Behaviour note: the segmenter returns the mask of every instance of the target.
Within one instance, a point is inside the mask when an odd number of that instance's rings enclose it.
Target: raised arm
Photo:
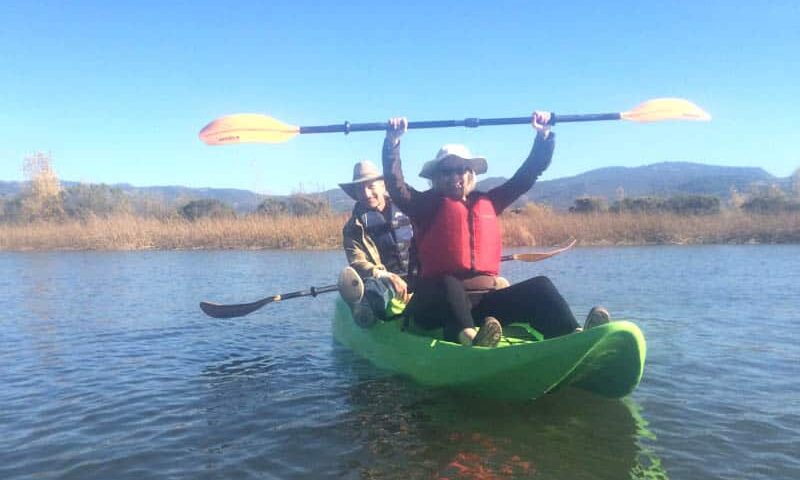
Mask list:
[[[413,220],[418,216],[417,208],[420,193],[405,182],[400,157],[400,138],[407,129],[407,120],[403,117],[389,119],[386,135],[383,146],[382,157],[384,180],[390,196],[397,207]]]
[[[537,112],[532,115],[532,125],[537,134],[530,154],[517,171],[510,179],[487,193],[491,200],[498,215],[533,186],[537,179],[550,165],[555,145],[555,134],[551,132],[548,124],[551,114],[547,112]]]

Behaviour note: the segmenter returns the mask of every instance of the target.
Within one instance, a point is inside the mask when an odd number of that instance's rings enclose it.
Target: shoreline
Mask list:
[[[25,224],[0,224],[0,251],[19,252],[53,251],[262,250],[336,250],[341,248],[341,230],[348,216],[344,214],[298,217],[286,216],[276,217],[250,216],[238,218],[205,218],[193,222],[177,218],[159,219],[128,215],[61,222],[40,222]],[[756,214],[725,210],[719,214],[690,216],[686,215],[634,213],[603,213],[581,214],[555,212],[533,205],[519,211],[501,216],[504,248],[547,247],[559,244],[574,236],[578,241],[577,246],[712,245],[781,244],[800,244],[800,213]]]

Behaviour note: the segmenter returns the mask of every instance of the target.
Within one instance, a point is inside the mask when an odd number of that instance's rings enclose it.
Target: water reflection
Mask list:
[[[363,445],[358,471],[359,478],[509,479],[514,478],[636,478],[667,479],[667,475],[652,447],[655,438],[648,430],[638,405],[632,399],[618,400],[605,399],[576,389],[570,389],[546,396],[534,402],[501,402],[465,396],[457,393],[424,389],[398,377],[383,376],[346,352],[337,352],[340,362],[354,362],[352,366],[342,368],[356,374],[348,395],[352,418],[348,425],[352,439]]]

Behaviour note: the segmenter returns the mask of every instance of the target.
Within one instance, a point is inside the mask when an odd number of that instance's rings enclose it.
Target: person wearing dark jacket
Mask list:
[[[339,184],[345,193],[356,201],[351,216],[343,228],[343,246],[349,265],[342,274],[341,290],[344,298],[350,303],[354,318],[359,325],[368,326],[377,318],[383,319],[387,318],[387,309],[398,311],[409,299],[409,289],[405,278],[409,274],[410,248],[413,232],[408,218],[393,204],[386,191],[383,177],[373,163],[366,160],[354,165],[353,181]],[[359,286],[358,293],[351,293],[348,280],[363,279],[363,285]]]
[[[496,346],[502,334],[502,325],[526,321],[547,339],[581,330],[566,301],[547,277],[539,276],[505,288],[496,289],[502,247],[498,216],[519,197],[530,189],[552,160],[555,137],[549,127],[550,113],[534,112],[531,123],[537,134],[530,154],[510,180],[486,192],[475,191],[476,176],[487,171],[486,158],[473,156],[464,145],[444,145],[434,159],[423,166],[420,176],[431,181],[432,188],[421,193],[405,183],[400,157],[400,139],[407,128],[406,118],[390,118],[382,154],[384,178],[388,192],[395,203],[410,219],[414,228],[419,272],[414,295],[405,312],[421,328],[444,327],[445,339],[467,345]],[[594,307],[584,328],[608,321],[608,312],[601,307]],[[489,291],[475,301],[471,301],[469,291]]]

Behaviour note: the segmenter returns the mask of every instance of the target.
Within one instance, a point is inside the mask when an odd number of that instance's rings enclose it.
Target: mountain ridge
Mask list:
[[[584,196],[605,197],[610,203],[619,197],[658,196],[665,197],[684,194],[712,195],[725,199],[730,197],[731,187],[743,193],[754,184],[767,185],[776,184],[784,189],[790,186],[791,177],[782,178],[774,176],[760,167],[741,167],[719,166],[690,162],[661,162],[637,167],[613,166],[590,170],[580,174],[550,180],[538,181],[535,186],[515,203],[520,204],[531,201],[548,205],[559,210],[564,210],[573,205],[576,198]],[[194,188],[177,185],[141,187],[123,183],[109,185],[130,195],[152,197],[168,203],[178,204],[201,198],[212,198],[226,203],[241,213],[254,211],[261,202],[268,198],[287,198],[282,195],[265,195],[242,189],[228,188]],[[354,201],[337,188],[310,194],[327,199],[334,211],[350,211]],[[23,190],[24,182],[0,181],[0,199],[15,196]],[[477,189],[486,191],[506,181],[504,177],[489,177],[478,181]],[[62,185],[67,187],[78,185],[78,182],[63,181]]]

